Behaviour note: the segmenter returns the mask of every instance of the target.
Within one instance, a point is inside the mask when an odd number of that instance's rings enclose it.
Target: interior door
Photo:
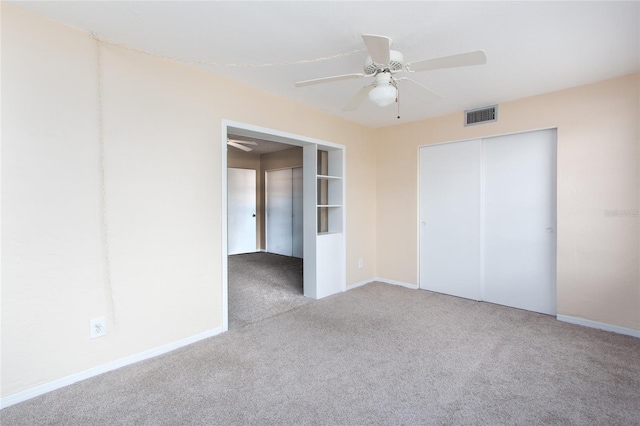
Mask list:
[[[480,300],[480,240],[481,140],[467,141],[423,147],[420,151],[420,288],[476,300]]]
[[[282,169],[284,170],[266,171],[266,246],[267,252],[288,256],[292,256],[293,244],[293,224],[292,220],[293,202],[293,194],[292,169]]]
[[[490,302],[547,314],[556,314],[555,294],[556,222],[556,130],[539,131],[491,138],[483,140],[484,232],[483,259],[484,278],[482,299]]]
[[[228,211],[227,229],[228,255],[244,253],[255,252],[256,248],[257,235],[256,230],[256,171],[250,169],[228,168],[227,179],[228,188],[227,191],[227,203]]]
[[[302,167],[292,168],[292,250],[292,257],[303,258],[303,178]]]

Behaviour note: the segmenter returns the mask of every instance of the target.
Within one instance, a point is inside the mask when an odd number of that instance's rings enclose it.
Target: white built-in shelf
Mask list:
[[[341,205],[317,205],[318,208],[337,208],[342,207]]]

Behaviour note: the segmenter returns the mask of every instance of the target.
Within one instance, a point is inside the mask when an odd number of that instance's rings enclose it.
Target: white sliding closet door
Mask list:
[[[266,242],[267,252],[288,256],[292,256],[292,210],[293,206],[292,187],[292,173],[291,169],[282,169],[284,170],[267,171],[266,176]]]
[[[420,288],[466,298],[485,301],[547,314],[556,314],[555,264],[556,250],[556,130],[545,130],[526,133],[424,147],[420,149]]]
[[[549,314],[556,314],[555,300],[556,208],[556,130],[547,130],[492,138],[483,140],[483,194],[484,236],[483,258],[484,280],[483,300],[509,306]]]
[[[478,300],[480,299],[480,218],[481,140],[466,141],[425,147],[420,149],[420,288],[432,291]]]
[[[266,172],[266,240],[267,252],[289,256],[303,258],[303,176],[301,167]]]

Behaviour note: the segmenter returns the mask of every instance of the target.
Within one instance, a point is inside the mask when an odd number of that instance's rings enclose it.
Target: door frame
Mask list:
[[[476,137],[446,141],[429,144],[423,144],[418,146],[416,150],[417,174],[416,178],[417,182],[416,194],[418,202],[417,205],[416,224],[416,239],[417,265],[416,263],[418,281],[417,288],[421,289],[420,285],[421,279],[421,264],[420,260],[422,254],[420,249],[421,225],[420,179],[421,175],[420,170],[420,152],[421,148],[466,141],[488,139],[503,136],[508,136],[547,130],[556,130],[556,167],[555,171],[556,177],[556,189],[555,194],[556,198],[555,203],[556,208],[555,215],[557,220],[558,192],[557,168],[558,148],[558,141],[559,129],[555,126],[549,127],[544,127],[504,133],[483,135],[477,135]],[[556,293],[556,309],[557,307],[557,252],[557,243],[560,231],[557,226],[556,220],[555,238],[556,242],[555,247],[554,277]],[[481,275],[481,295],[484,294],[484,275],[483,266],[484,262],[482,250],[481,253],[480,265]],[[481,228],[480,241],[481,247],[484,243],[484,233]],[[484,212],[481,202],[481,222]],[[482,198],[483,187],[481,185],[480,189]],[[482,166],[481,167],[481,173],[483,173]]]
[[[221,317],[223,333],[228,331],[228,250],[227,245],[228,241],[227,228],[227,146],[226,142],[229,134],[265,140],[294,146],[307,147],[316,146],[320,149],[325,148],[343,150],[342,156],[346,159],[346,149],[344,145],[282,131],[230,120],[221,119],[221,201],[222,205],[221,220],[221,226],[222,240],[221,244],[222,262],[222,287],[221,291],[222,307]],[[316,220],[303,220],[305,245],[303,263],[305,271],[316,271],[316,257],[310,254],[315,253],[315,241],[311,242],[307,235],[316,235]],[[346,188],[343,188],[342,229],[342,249],[343,257],[341,264],[342,273],[346,276]],[[317,169],[311,171],[303,172],[303,188],[316,186]],[[305,194],[303,190],[303,206],[307,206]],[[316,199],[313,199],[313,208],[315,213]],[[346,161],[343,161],[343,168],[346,172]],[[303,160],[303,171],[307,169]],[[307,251],[307,247],[314,248]],[[308,245],[313,243],[313,247]]]

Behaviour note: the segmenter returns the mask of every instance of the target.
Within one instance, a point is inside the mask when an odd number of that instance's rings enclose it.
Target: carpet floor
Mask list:
[[[185,425],[301,425],[546,424],[605,425],[640,425],[640,339],[564,323],[545,315],[380,283],[374,283],[319,300],[160,356],[92,378],[5,409],[0,412],[2,425]]]
[[[251,253],[247,254],[228,256],[228,292],[229,326],[230,330],[286,312],[312,301],[303,295],[303,260],[298,258],[284,256],[268,253]]]

